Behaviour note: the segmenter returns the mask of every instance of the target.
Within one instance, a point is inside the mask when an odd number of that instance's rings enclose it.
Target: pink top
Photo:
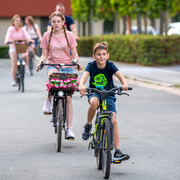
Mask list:
[[[70,54],[70,49],[75,48],[77,45],[76,41],[72,32],[68,31],[66,31],[70,48],[68,46],[66,38],[63,32],[63,34],[62,34],[58,37],[53,34],[52,35],[49,48],[49,56],[48,63],[51,64],[56,64],[60,63],[71,64],[72,58]],[[45,32],[42,39],[41,44],[41,48],[47,49],[48,45],[50,32]],[[66,68],[65,66],[61,68]]]
[[[10,26],[7,31],[5,38],[5,39],[10,41],[19,40],[26,40],[30,39],[30,37],[27,31],[22,27],[20,27],[17,31],[14,26]],[[13,47],[14,47],[14,44],[11,44],[8,46]]]

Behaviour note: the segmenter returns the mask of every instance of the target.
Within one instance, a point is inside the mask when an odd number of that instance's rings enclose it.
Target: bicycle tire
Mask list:
[[[95,153],[97,166],[98,170],[102,170],[102,150],[101,149],[97,149],[96,150],[97,146],[95,146]],[[95,138],[95,142],[98,143],[98,132],[96,132]]]
[[[103,175],[104,179],[108,179],[110,175],[111,161],[112,156],[111,153],[111,139],[110,128],[110,124],[109,119],[104,119],[103,129],[102,138],[102,165]]]
[[[21,92],[24,92],[24,68],[25,68],[23,64],[20,64],[20,80]]]
[[[62,128],[63,114],[62,115],[63,111],[63,106],[62,106],[63,104],[62,99],[60,99],[58,100],[57,109],[57,152],[61,152],[62,137]]]
[[[18,68],[18,72],[16,76],[17,86],[18,84],[18,89],[20,92],[21,88],[21,85],[19,71],[19,66]]]
[[[33,60],[33,54],[31,50],[29,53],[29,67],[31,77],[33,74],[33,69],[34,65]]]

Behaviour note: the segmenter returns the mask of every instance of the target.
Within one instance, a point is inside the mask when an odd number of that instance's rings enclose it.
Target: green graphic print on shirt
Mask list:
[[[107,80],[105,76],[103,75],[105,74],[99,74],[94,77],[94,82],[91,83],[95,86],[97,87],[95,88],[99,88],[103,90],[107,83]]]

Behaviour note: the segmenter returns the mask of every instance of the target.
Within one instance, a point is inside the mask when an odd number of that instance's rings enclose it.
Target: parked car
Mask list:
[[[157,32],[154,27],[150,26],[147,26],[147,34],[152,35],[157,35]],[[131,33],[134,34],[138,34],[138,27],[136,26],[132,26],[131,29]],[[142,30],[142,34],[145,34],[145,28],[143,25],[141,29]]]
[[[169,23],[168,28],[167,35],[180,35],[180,22],[172,22],[174,23]]]

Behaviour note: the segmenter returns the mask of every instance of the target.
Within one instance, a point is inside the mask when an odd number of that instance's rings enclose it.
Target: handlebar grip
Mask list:
[[[133,88],[132,87],[128,87],[128,90],[132,90]]]

